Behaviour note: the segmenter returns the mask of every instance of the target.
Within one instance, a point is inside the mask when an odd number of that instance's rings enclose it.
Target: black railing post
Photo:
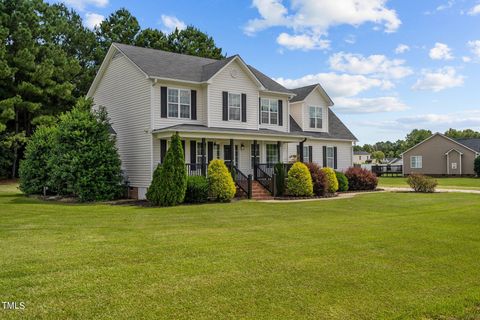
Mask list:
[[[206,176],[206,157],[205,153],[206,149],[206,139],[204,138],[202,138],[201,144],[202,148],[201,153],[201,172],[202,176]]]
[[[257,172],[258,162],[259,164],[258,158],[257,149],[259,149],[258,147],[257,140],[255,140],[253,141],[254,155],[254,179],[257,180]]]
[[[276,191],[276,174],[273,173],[272,176],[272,194],[275,198],[277,192]]]
[[[252,197],[252,189],[253,189],[252,185],[253,179],[251,174],[249,174],[248,177],[248,190],[247,195],[248,199],[251,199]]]
[[[235,155],[234,148],[235,148],[234,143],[234,139],[230,139],[230,168],[229,168],[231,172],[233,167],[234,161],[234,153]]]

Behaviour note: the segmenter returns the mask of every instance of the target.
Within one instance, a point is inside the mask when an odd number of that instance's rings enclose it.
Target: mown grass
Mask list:
[[[459,178],[449,177],[438,177],[440,178],[435,178],[438,182],[438,188],[442,189],[461,189],[476,190],[480,190],[480,178],[475,178],[463,177]],[[379,177],[379,187],[409,187],[404,177]]]
[[[23,197],[11,186],[0,185],[0,301],[25,301],[26,309],[22,311],[0,310],[0,319],[216,319],[220,318],[277,319],[476,319],[480,317],[480,196],[470,194],[443,194],[381,193],[360,195],[350,199],[296,203],[263,203],[243,201],[229,204],[213,204],[167,208],[153,208],[91,204],[73,205],[43,202]]]

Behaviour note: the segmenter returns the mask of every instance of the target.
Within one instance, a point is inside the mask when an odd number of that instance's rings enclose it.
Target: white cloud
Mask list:
[[[480,4],[477,4],[468,11],[468,14],[474,16],[472,15],[476,15],[480,14]]]
[[[438,11],[442,11],[450,8],[455,4],[455,0],[450,0],[445,3],[440,5],[435,9]]]
[[[325,37],[330,27],[345,24],[355,26],[359,26],[365,23],[369,22],[384,26],[385,32],[395,32],[399,27],[401,22],[397,15],[395,10],[386,8],[386,0],[365,0],[361,1],[355,0],[325,0],[321,1],[313,0],[295,0],[291,2],[290,8],[285,7],[281,0],[253,0],[252,6],[256,8],[260,14],[260,18],[249,20],[244,28],[244,32],[249,35],[271,27],[281,26],[293,30],[294,34],[290,35],[285,34],[283,37],[289,36],[289,39],[296,39],[303,36],[313,39],[319,43],[321,37]],[[305,50],[304,45],[299,48]]]
[[[87,6],[101,7],[105,7],[109,4],[109,0],[64,0],[65,4],[74,8],[80,11],[84,11]]]
[[[456,70],[452,67],[445,67],[434,71],[428,70],[423,70],[421,78],[413,85],[412,89],[417,90],[427,90],[437,92],[444,90],[444,89],[462,86],[464,82],[464,76],[461,75],[457,75]]]
[[[371,55],[366,57],[362,56],[364,55],[340,52],[333,55],[329,59],[330,66],[333,70],[356,74],[360,74],[364,75],[371,74],[376,77],[380,76],[381,77],[396,79],[400,79],[412,74],[413,72],[411,68],[404,66],[405,60],[395,59],[392,60],[383,55]]]
[[[401,54],[406,52],[410,50],[410,47],[407,45],[403,44],[399,44],[395,50],[396,55],[397,54]]]
[[[100,24],[105,18],[104,16],[96,13],[94,13],[88,12],[90,13],[86,13],[85,16],[84,23],[87,28],[94,29],[95,27],[100,25]]]
[[[480,126],[480,112],[477,108],[472,110],[466,110],[461,112],[437,114],[426,114],[411,116],[404,117],[397,119],[397,122],[402,124],[414,126],[435,127],[442,127],[446,128],[453,127],[460,128]]]
[[[322,73],[306,75],[297,79],[291,79],[277,78],[274,80],[288,88],[294,88],[309,85],[316,83],[320,83],[331,97],[352,97],[362,92],[373,88],[388,89],[393,86],[391,82],[383,80],[366,77],[362,75],[356,75],[338,74],[330,72],[331,73]]]
[[[362,98],[344,98],[342,97],[336,98],[335,103],[336,107],[340,112],[345,113],[368,113],[391,112],[395,112],[407,110],[408,106],[403,103],[396,97],[386,96],[388,97]]]
[[[290,35],[286,33],[281,33],[277,38],[277,43],[285,47],[290,50],[299,50],[297,49],[308,51],[306,50],[321,49],[325,49],[329,48],[330,43],[328,40],[320,39],[319,37],[306,35],[307,34],[297,35]]]
[[[476,40],[472,41],[468,41],[467,45],[471,50],[471,51],[476,57],[480,58],[480,40]]]
[[[165,27],[164,32],[169,33],[170,33],[176,29],[181,30],[185,29],[187,27],[185,23],[174,16],[162,15],[161,16],[161,22],[164,26]]]
[[[449,60],[453,59],[453,57],[451,53],[451,49],[445,44],[437,42],[434,47],[430,49],[429,54],[430,58],[436,60]]]
[[[463,56],[462,59],[462,61],[468,63],[466,62],[471,62],[472,59],[471,58],[467,56]]]

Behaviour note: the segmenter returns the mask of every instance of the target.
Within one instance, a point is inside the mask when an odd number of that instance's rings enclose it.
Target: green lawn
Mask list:
[[[436,178],[439,184],[437,188],[452,189],[463,189],[480,190],[480,178],[472,178],[464,177],[460,178],[440,177],[441,178]],[[405,177],[379,177],[379,187],[408,187]]]
[[[469,194],[437,194],[387,193],[364,194],[350,199],[296,203],[260,203],[244,201],[227,204],[214,204],[168,208],[150,208],[102,205],[72,205],[42,202],[23,197],[11,186],[0,185],[0,301],[24,301],[27,309],[20,311],[7,311],[0,309],[0,319],[222,319],[226,318],[273,319],[478,319],[480,315],[480,196]]]

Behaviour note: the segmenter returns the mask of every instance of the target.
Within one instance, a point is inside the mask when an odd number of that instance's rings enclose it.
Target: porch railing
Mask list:
[[[273,168],[275,166],[268,164],[257,164],[255,167],[255,177],[258,182],[274,196],[276,192],[275,188],[276,190],[275,176]]]
[[[401,165],[375,165],[371,167],[371,171],[377,175],[377,176],[386,175],[401,175],[403,172],[403,166]]]
[[[250,175],[246,175],[240,170],[235,166],[233,166],[231,171],[232,177],[238,187],[246,194],[249,199],[251,199],[252,195],[252,176]]]
[[[186,164],[187,174],[190,176],[206,176],[207,170],[207,164],[187,163]]]

